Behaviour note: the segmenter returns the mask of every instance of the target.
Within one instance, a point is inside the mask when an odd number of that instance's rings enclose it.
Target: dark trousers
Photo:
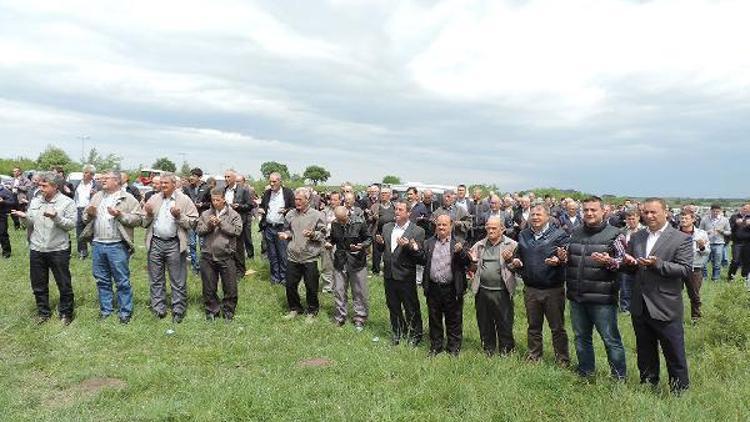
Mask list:
[[[266,252],[269,262],[271,283],[274,284],[284,283],[287,275],[287,241],[279,239],[278,234],[282,229],[282,227],[274,227],[269,225],[264,228],[263,235],[266,246]]]
[[[460,350],[462,342],[463,302],[463,296],[457,296],[455,287],[453,283],[444,284],[440,284],[430,281],[429,286],[426,292],[426,300],[428,308],[429,334],[431,344],[430,349],[435,352],[440,352],[446,349],[449,353],[458,354]],[[447,345],[444,345],[444,338],[447,338]]]
[[[4,257],[9,257],[11,254],[11,246],[8,231],[8,214],[3,211],[0,211],[0,248],[2,249],[2,253]]]
[[[382,246],[374,244],[372,248],[372,256],[371,262],[372,264],[371,269],[374,274],[379,274],[380,272],[382,258],[383,252]]]
[[[246,268],[246,263],[245,261],[246,255],[244,239],[245,233],[244,226],[239,238],[236,238],[235,245],[236,243],[234,256],[235,262],[236,278],[239,279],[245,276]]]
[[[682,390],[687,389],[689,385],[688,368],[685,351],[683,324],[681,318],[670,321],[659,321],[652,318],[647,314],[645,302],[643,306],[644,314],[640,316],[631,316],[636,338],[637,361],[642,384],[646,382],[656,385],[659,380],[660,365],[658,351],[660,345],[663,352],[669,377],[669,382],[671,390]]]
[[[570,361],[568,343],[568,337],[565,329],[564,314],[566,300],[564,287],[545,289],[538,289],[526,286],[524,290],[524,299],[528,322],[528,331],[527,329],[529,359],[538,360],[543,356],[543,324],[546,317],[552,335],[552,342],[557,362],[567,365]]]
[[[86,208],[77,208],[76,234],[77,244],[77,251],[80,257],[88,257],[88,242],[81,239],[81,234],[85,228],[86,225],[83,220],[82,215]]]
[[[70,269],[69,265],[70,261],[70,249],[48,252],[41,252],[30,250],[30,276],[32,289],[36,302],[38,314],[41,316],[50,316],[51,312],[49,302],[49,273],[52,272],[59,291],[60,300],[58,308],[60,316],[72,316],[74,311],[74,297]]]
[[[741,274],[743,278],[747,279],[750,272],[750,244],[744,243],[741,249],[740,258]]]
[[[13,215],[11,215],[11,218],[14,224],[14,228],[17,230],[21,228],[21,225],[20,220],[17,216]],[[23,211],[22,207],[18,207],[19,210]]]
[[[701,302],[700,291],[703,281],[703,268],[693,268],[692,272],[684,281],[691,306],[691,318],[696,319],[701,317]]]
[[[319,283],[319,272],[315,261],[304,263],[297,263],[289,260],[287,264],[286,285],[286,292],[287,300],[290,311],[304,312],[298,290],[298,286],[302,277],[304,279],[307,307],[307,314],[316,315],[319,309],[318,291]]]
[[[242,240],[244,244],[245,250],[248,258],[253,259],[254,257],[254,246],[252,240],[252,225],[253,219],[248,215],[247,218],[243,220]]]
[[[732,247],[732,257],[728,272],[728,277],[731,279],[736,273],[741,266],[741,256],[743,248],[743,244],[738,242],[734,241]]]
[[[214,315],[218,315],[221,310],[226,318],[231,318],[234,316],[238,300],[237,287],[237,272],[234,259],[230,257],[222,259],[214,259],[206,254],[202,254],[200,265],[204,305],[206,314]],[[218,281],[220,277],[221,279],[223,298],[220,305],[217,293]]]
[[[512,300],[507,290],[488,290],[480,287],[475,298],[475,302],[477,321],[483,348],[486,353],[493,354],[497,351],[499,346],[499,353],[506,354],[513,350],[515,346],[515,342],[513,336],[513,330],[514,312]]]
[[[423,329],[420,306],[417,294],[416,284],[416,280],[396,280],[389,278],[384,278],[384,285],[386,301],[389,312],[392,334],[394,342],[398,342],[403,338],[416,343],[420,342],[423,335]]]

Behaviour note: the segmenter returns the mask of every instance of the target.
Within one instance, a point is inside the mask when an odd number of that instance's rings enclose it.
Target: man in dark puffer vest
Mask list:
[[[578,227],[572,232],[568,249],[560,254],[561,263],[566,264],[566,277],[567,297],[570,301],[571,309],[570,315],[575,338],[576,353],[578,360],[578,373],[582,376],[592,376],[595,370],[595,358],[592,340],[593,327],[596,328],[605,345],[612,376],[617,379],[624,379],[626,375],[625,353],[617,323],[618,284],[616,280],[617,271],[622,260],[624,249],[623,237],[619,229],[608,224],[604,219],[604,210],[601,198],[591,197],[583,201],[583,225]]]

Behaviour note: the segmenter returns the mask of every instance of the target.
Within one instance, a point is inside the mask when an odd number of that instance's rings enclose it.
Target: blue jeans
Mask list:
[[[595,371],[595,357],[592,338],[594,326],[603,341],[606,349],[612,377],[619,379],[624,379],[626,375],[626,362],[624,349],[617,323],[617,306],[585,303],[570,301],[571,307],[571,320],[575,338],[576,352],[578,360],[578,374],[585,376],[591,376]]]
[[[634,281],[634,275],[625,273],[618,274],[618,279],[620,284],[619,303],[620,311],[625,312],[629,312],[632,292],[632,288]]]
[[[271,283],[276,284],[285,284],[287,267],[287,241],[279,239],[278,233],[283,230],[281,227],[277,228],[269,225],[264,229],[263,234],[266,244],[266,251],[270,266]]]
[[[110,315],[113,311],[113,296],[112,281],[114,280],[117,290],[117,301],[119,305],[119,316],[128,318],[133,312],[132,291],[129,276],[129,256],[126,245],[122,242],[114,243],[108,243],[92,242],[93,260],[92,266],[94,277],[96,281],[99,297],[101,315]]]
[[[717,281],[720,277],[721,270],[721,266],[724,255],[724,244],[710,244],[710,250],[709,261],[712,267],[712,273],[711,277],[712,281]],[[707,269],[708,264],[706,264]]]
[[[188,245],[189,253],[191,264],[192,269],[196,272],[200,270],[200,265],[199,258],[197,254],[197,245],[199,241],[199,238],[196,231],[192,229],[188,231]]]

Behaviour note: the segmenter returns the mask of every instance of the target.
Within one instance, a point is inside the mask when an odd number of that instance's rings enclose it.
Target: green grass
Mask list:
[[[144,248],[140,246],[131,263],[135,300],[135,316],[128,326],[119,325],[116,318],[98,323],[98,304],[89,261],[72,263],[77,319],[67,328],[54,319],[42,327],[34,324],[35,307],[28,278],[28,255],[21,232],[12,231],[14,258],[0,261],[0,401],[0,420],[281,420],[559,420],[747,420],[750,416],[750,355],[748,347],[750,301],[742,286],[707,283],[703,289],[706,318],[697,326],[686,325],[687,346],[693,389],[678,398],[670,396],[664,386],[656,391],[638,384],[633,329],[627,316],[619,319],[626,349],[629,375],[624,385],[610,381],[602,342],[596,338],[597,378],[587,383],[568,370],[554,366],[549,332],[545,329],[545,356],[542,364],[525,363],[526,321],[521,295],[515,297],[517,353],[508,357],[487,358],[481,353],[472,297],[467,296],[464,321],[465,343],[459,359],[444,356],[428,359],[426,344],[416,348],[389,345],[388,321],[381,279],[370,279],[370,321],[365,331],[357,334],[350,323],[339,329],[328,321],[332,308],[332,296],[321,294],[322,311],[315,324],[280,320],[286,309],[283,288],[269,285],[267,265],[259,260],[249,265],[259,273],[240,282],[240,302],[234,323],[204,321],[199,278],[189,275],[189,310],[185,322],[174,327],[169,320],[157,320],[149,311]],[[328,366],[305,366],[300,362],[318,357],[332,361]],[[92,378],[106,378],[104,387],[89,384]],[[57,304],[56,289],[51,281],[52,301]],[[173,336],[165,333],[171,327],[177,331]]]

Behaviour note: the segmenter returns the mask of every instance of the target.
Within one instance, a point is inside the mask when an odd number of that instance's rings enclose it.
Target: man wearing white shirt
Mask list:
[[[173,322],[179,323],[183,320],[187,307],[187,264],[188,230],[192,228],[198,218],[198,212],[190,197],[176,189],[176,177],[169,172],[161,175],[161,193],[152,195],[144,207],[143,225],[148,229],[146,235],[146,245],[148,249],[148,268],[150,283],[151,309],[159,319],[167,315],[166,272],[168,268],[172,295],[172,306]]]
[[[665,201],[659,198],[649,198],[643,202],[642,218],[649,229],[632,234],[623,259],[625,270],[635,274],[631,307],[631,315],[636,338],[636,349],[641,382],[656,385],[659,381],[659,347],[663,351],[669,376],[669,384],[672,391],[678,393],[690,387],[684,340],[682,290],[685,279],[690,276],[693,260],[693,243],[689,236],[674,229],[667,223],[667,207]]]
[[[384,225],[382,235],[376,235],[376,240],[380,247],[384,249],[383,257],[384,267],[384,282],[386,301],[389,310],[392,333],[392,343],[396,346],[403,338],[415,347],[421,341],[423,330],[420,307],[416,289],[416,267],[419,251],[423,247],[424,237],[424,230],[415,224],[410,223],[408,207],[405,202],[401,201],[394,204],[395,221]]]
[[[88,164],[83,167],[83,178],[75,189],[74,194],[74,199],[77,209],[77,222],[76,226],[77,248],[79,259],[85,259],[88,255],[88,243],[81,240],[81,234],[86,225],[83,218],[83,212],[89,205],[90,201],[94,194],[98,190],[98,186],[94,179],[94,174],[96,170],[93,165]]]

